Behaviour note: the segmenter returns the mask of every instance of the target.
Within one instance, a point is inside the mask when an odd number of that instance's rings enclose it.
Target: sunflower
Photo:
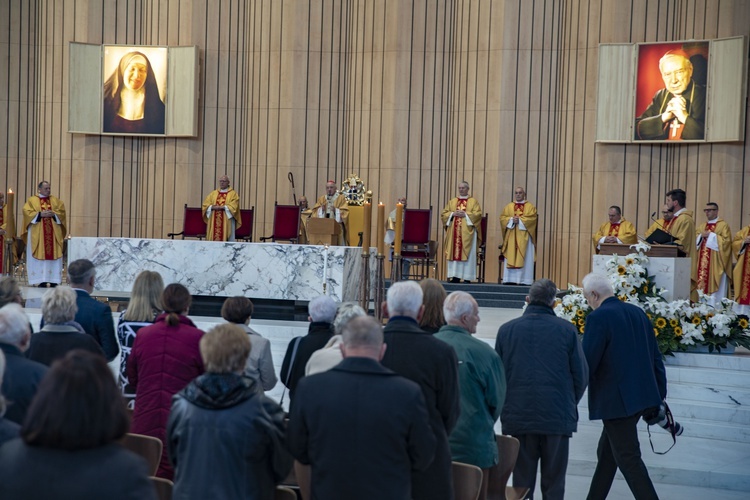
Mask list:
[[[578,330],[580,334],[583,334],[584,332],[584,328],[582,325]]]
[[[636,295],[637,293],[637,289],[633,288],[629,293],[631,295]]]
[[[667,323],[666,319],[662,317],[658,317],[655,322],[655,326],[659,329],[661,330],[662,329],[667,325]]]
[[[659,330],[655,328],[653,329],[654,331],[654,333],[657,338],[659,335]]]
[[[582,319],[578,319],[577,321],[577,325],[579,326],[583,326],[585,325],[585,321]]]
[[[691,320],[691,323],[694,325],[700,325],[701,323],[701,318],[698,316],[693,316]]]
[[[681,326],[678,326],[674,328],[674,332],[675,336],[680,337],[682,336],[683,332]]]
[[[740,318],[738,322],[739,327],[743,329],[743,330],[748,328],[749,324],[748,319],[744,318]]]
[[[623,265],[619,265],[617,269],[618,274],[621,275],[625,275],[627,270],[625,266]]]
[[[647,284],[642,287],[642,292],[645,293],[643,294],[648,293],[648,286]]]
[[[679,325],[679,321],[677,319],[673,318],[669,320],[670,327],[674,328],[678,326]]]
[[[653,317],[651,313],[647,313],[647,318],[648,316],[649,320],[653,320]]]
[[[630,257],[629,257],[625,259],[625,263],[626,265],[630,265],[634,264],[634,259]]]
[[[627,301],[627,296],[625,295],[619,295],[618,298],[619,300],[624,302]]]
[[[584,315],[584,311],[580,309],[576,311],[576,316],[581,317],[585,316]]]

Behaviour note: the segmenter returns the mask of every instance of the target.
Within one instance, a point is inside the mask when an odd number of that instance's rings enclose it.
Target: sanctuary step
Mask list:
[[[734,355],[679,353],[665,360],[668,384],[667,401],[675,418],[684,428],[683,434],[677,437],[677,445],[667,454],[662,456],[653,453],[650,447],[645,422],[639,422],[639,436],[643,458],[655,482],[687,485],[744,491],[750,491],[750,470],[746,465],[750,459],[750,352],[739,347]],[[569,474],[590,475],[596,464],[596,445],[601,429],[601,421],[588,421],[588,396],[584,395],[579,405],[579,430],[571,441]],[[672,443],[671,437],[665,430],[653,425],[650,430],[656,451],[665,451]]]

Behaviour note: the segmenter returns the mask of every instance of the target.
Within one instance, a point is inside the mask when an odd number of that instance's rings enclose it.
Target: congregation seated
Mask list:
[[[54,363],[41,384],[21,429],[19,438],[12,439],[0,447],[0,498],[7,499],[133,499],[156,500],[156,494],[149,478],[146,461],[116,443],[128,432],[129,418],[119,391],[103,356],[80,350],[73,350]]]
[[[163,313],[157,316],[153,325],[144,327],[139,330],[128,360],[127,373],[129,381],[135,389],[136,396],[132,422],[132,432],[159,438],[164,443],[161,460],[155,476],[171,480],[173,476],[173,470],[167,456],[166,435],[166,426],[171,404],[172,397],[195,378],[205,371],[199,348],[200,338],[204,335],[187,316],[191,301],[191,296],[187,288],[180,284],[173,283],[167,286],[162,295]]]
[[[77,312],[76,297],[76,291],[66,286],[58,286],[46,292],[42,298],[42,318],[45,324],[40,331],[32,336],[27,354],[28,358],[48,366],[58,359],[64,357],[67,352],[74,349],[82,349],[100,355],[104,358],[104,352],[94,338],[86,334],[80,324],[74,321]]]
[[[343,360],[343,355],[340,348],[342,341],[341,333],[343,328],[348,322],[357,317],[367,315],[363,308],[358,305],[351,303],[344,303],[339,306],[333,324],[334,336],[330,338],[324,347],[314,352],[310,357],[305,368],[305,376],[326,371],[335,366]]]
[[[229,322],[238,325],[247,333],[252,347],[244,371],[245,375],[252,378],[257,382],[256,387],[259,392],[269,391],[274,388],[278,380],[275,373],[271,351],[270,341],[263,337],[249,326],[254,307],[252,301],[243,296],[228,298],[224,303],[221,310],[222,317]]]
[[[127,309],[121,312],[117,327],[117,336],[121,354],[120,363],[119,384],[129,408],[133,408],[135,397],[135,388],[129,381],[127,374],[127,363],[138,331],[143,327],[152,325],[157,315],[162,312],[161,297],[164,290],[163,280],[159,273],[152,271],[143,271],[137,277],[133,285]]]
[[[251,342],[244,330],[236,324],[222,324],[208,331],[200,340],[200,350],[206,370],[174,397],[168,423],[167,444],[170,458],[175,470],[174,499],[203,498],[238,499],[245,498],[260,499],[273,498],[275,487],[291,471],[292,459],[285,445],[286,433],[282,408],[256,388],[258,381],[243,375],[247,358],[251,351]]]

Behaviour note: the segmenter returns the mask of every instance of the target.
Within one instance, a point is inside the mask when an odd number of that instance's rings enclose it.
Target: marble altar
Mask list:
[[[354,301],[358,299],[362,249],[358,247],[346,247],[260,243],[215,242],[191,240],[75,237],[68,241],[68,262],[85,257],[95,263],[97,270],[95,286],[97,290],[116,292],[130,292],[135,277],[144,269],[159,272],[166,284],[176,282],[185,285],[193,295],[226,297],[240,295],[253,298],[308,301],[322,294],[324,282],[327,294],[336,301]]]
[[[691,258],[649,257],[649,261],[647,267],[649,275],[653,275],[655,283],[658,287],[665,288],[667,292],[662,296],[668,301],[670,301],[690,298],[691,279]],[[592,272],[607,275],[607,263],[615,258],[624,263],[626,256],[601,255],[593,255]]]

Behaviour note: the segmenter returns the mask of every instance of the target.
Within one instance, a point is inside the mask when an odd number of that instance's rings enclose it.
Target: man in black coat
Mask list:
[[[31,335],[28,319],[19,304],[12,303],[0,308],[0,349],[5,354],[6,362],[6,368],[0,392],[5,398],[8,406],[4,418],[18,424],[22,424],[27,411],[41,381],[47,371],[47,367],[40,363],[27,359],[22,353],[28,349]]]
[[[528,498],[532,499],[537,475],[537,465],[541,458],[541,490],[545,500],[563,500],[569,451],[569,439],[577,429],[578,413],[576,408],[588,384],[588,369],[576,329],[570,322],[556,316],[553,309],[557,290],[555,283],[548,279],[539,279],[532,284],[527,299],[529,304],[521,317],[503,324],[499,329],[495,347],[503,362],[507,383],[506,397],[501,416],[503,434],[511,435],[520,441],[520,450],[513,473],[513,487],[529,487],[530,491]]]
[[[329,296],[324,295],[314,298],[308,305],[308,309],[310,325],[307,336],[295,337],[289,344],[281,366],[280,379],[289,390],[290,408],[298,382],[305,375],[305,367],[311,355],[316,351],[323,348],[333,335],[332,323],[336,315],[337,305]]]
[[[386,350],[380,325],[371,317],[359,317],[350,321],[343,329],[341,351],[345,359],[331,370],[306,377],[299,381],[289,424],[288,439],[291,452],[299,462],[311,465],[311,491],[313,499],[334,500],[407,500],[411,499],[411,471],[427,467],[432,460],[435,449],[435,438],[431,430],[423,394],[418,385],[385,368],[378,362]]]
[[[412,476],[412,496],[414,500],[449,500],[453,498],[451,471],[451,454],[448,438],[458,419],[460,412],[460,400],[458,376],[458,359],[453,347],[420,329],[418,323],[424,311],[422,289],[415,281],[402,281],[392,285],[387,292],[387,313],[390,318],[384,330],[385,340],[388,348],[382,360],[384,366],[419,384],[424,395],[430,418],[430,424],[437,440],[437,446],[434,460],[426,470],[414,472]]]
[[[70,263],[67,270],[68,282],[77,294],[76,302],[78,309],[74,320],[81,325],[86,333],[94,338],[101,347],[104,352],[108,362],[113,360],[119,352],[119,346],[115,334],[114,326],[111,309],[105,304],[94,299],[90,295],[93,291],[96,271],[93,263],[86,259],[80,259]]]
[[[594,312],[588,314],[584,331],[583,348],[590,370],[589,391],[589,419],[602,419],[603,427],[597,450],[598,460],[587,498],[593,500],[606,498],[618,467],[635,498],[649,500],[658,497],[641,456],[636,426],[645,410],[659,406],[667,395],[666,372],[651,324],[644,311],[615,297],[611,283],[606,277],[592,273],[583,278],[583,293]]]

